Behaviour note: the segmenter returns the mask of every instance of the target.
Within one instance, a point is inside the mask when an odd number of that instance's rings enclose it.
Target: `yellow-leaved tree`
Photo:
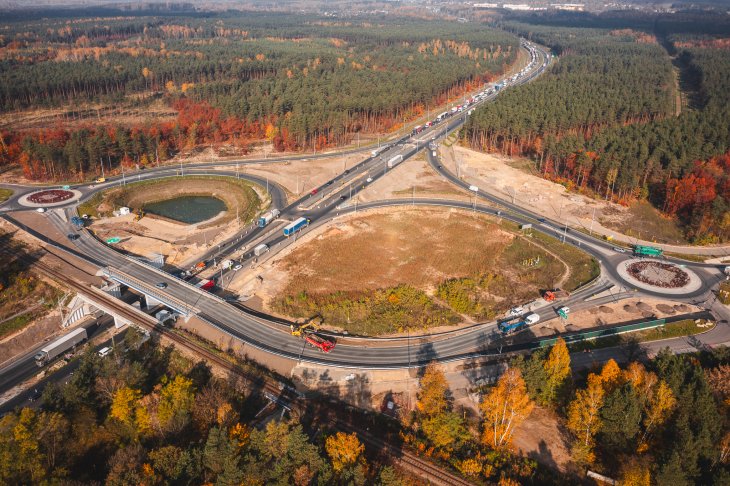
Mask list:
[[[568,419],[567,426],[574,433],[578,440],[578,446],[575,452],[576,459],[590,463],[595,459],[593,452],[594,439],[601,426],[600,411],[605,395],[601,377],[591,373],[588,378],[588,383],[586,389],[578,390],[575,398],[568,407]]]
[[[160,395],[160,399],[157,411],[157,416],[159,423],[162,428],[175,432],[181,430],[187,422],[194,402],[194,389],[192,380],[182,375],[177,375],[174,379],[166,384],[162,389]]]
[[[442,413],[448,410],[449,405],[448,400],[448,386],[445,375],[437,364],[432,363],[426,366],[423,376],[420,381],[420,391],[416,405],[417,410],[425,416],[434,416]]]
[[[500,377],[497,384],[482,401],[480,406],[483,416],[483,429],[482,442],[489,447],[496,449],[507,446],[510,442],[515,429],[528,417],[534,406],[527,393],[526,387],[520,371],[516,368],[510,368]]]
[[[556,341],[543,365],[547,378],[545,385],[544,394],[546,401],[550,403],[554,402],[559,392],[566,382],[571,373],[570,364],[570,357],[566,343],[561,337]]]
[[[340,472],[347,467],[356,464],[358,460],[364,451],[364,447],[360,442],[355,433],[347,434],[342,432],[338,432],[334,435],[327,438],[325,444],[325,448],[332,462],[334,471]]]

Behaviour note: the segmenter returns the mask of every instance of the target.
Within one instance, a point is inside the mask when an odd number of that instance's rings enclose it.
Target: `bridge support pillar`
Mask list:
[[[145,294],[146,309],[149,309],[154,307],[158,305],[163,305],[163,303],[159,300],[147,294]]]
[[[108,284],[101,288],[101,290],[119,299],[121,299],[121,285],[116,282],[112,282]]]
[[[116,329],[122,328],[124,326],[129,324],[131,323],[127,320],[122,318],[115,315],[113,315],[114,323]]]

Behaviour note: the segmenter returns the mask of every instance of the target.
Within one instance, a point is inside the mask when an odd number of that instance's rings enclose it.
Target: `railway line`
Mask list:
[[[296,415],[303,413],[307,406],[306,400],[288,386],[276,380],[252,374],[236,364],[196,342],[186,338],[159,324],[151,316],[146,319],[137,311],[118,299],[108,296],[105,300],[104,305],[113,309],[115,313],[133,323],[170,341],[177,347],[188,351],[227,372],[245,380],[248,384],[258,386],[264,392],[277,398],[277,401],[287,403],[291,411]],[[429,481],[433,484],[447,485],[470,485],[470,483],[403,448],[392,445],[376,437],[368,431],[354,425],[350,422],[339,419],[330,424],[337,430],[357,434],[362,442],[378,451],[387,451],[393,462]],[[35,269],[61,284],[81,294],[90,294],[87,286],[55,269],[46,263],[33,259],[29,256],[21,256]],[[8,246],[0,246],[0,252],[8,252]],[[93,293],[93,298],[97,299],[102,298],[98,293]]]

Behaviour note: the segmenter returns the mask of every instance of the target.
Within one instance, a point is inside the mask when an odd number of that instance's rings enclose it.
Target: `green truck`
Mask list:
[[[663,250],[659,248],[655,247],[640,245],[634,245],[633,250],[634,254],[638,256],[650,256],[657,257],[662,256]]]

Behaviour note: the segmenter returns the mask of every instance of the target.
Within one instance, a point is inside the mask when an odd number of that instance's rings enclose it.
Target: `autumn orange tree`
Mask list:
[[[347,434],[343,432],[337,432],[336,434],[327,438],[325,442],[325,448],[332,462],[333,468],[337,473],[341,472],[346,468],[355,465],[361,457],[364,451],[364,447],[360,442],[355,433]]]
[[[534,406],[527,393],[526,387],[520,371],[515,368],[510,368],[500,377],[495,387],[483,399],[480,405],[483,421],[483,428],[482,443],[494,449],[505,448],[510,442],[514,431],[530,414]]]

